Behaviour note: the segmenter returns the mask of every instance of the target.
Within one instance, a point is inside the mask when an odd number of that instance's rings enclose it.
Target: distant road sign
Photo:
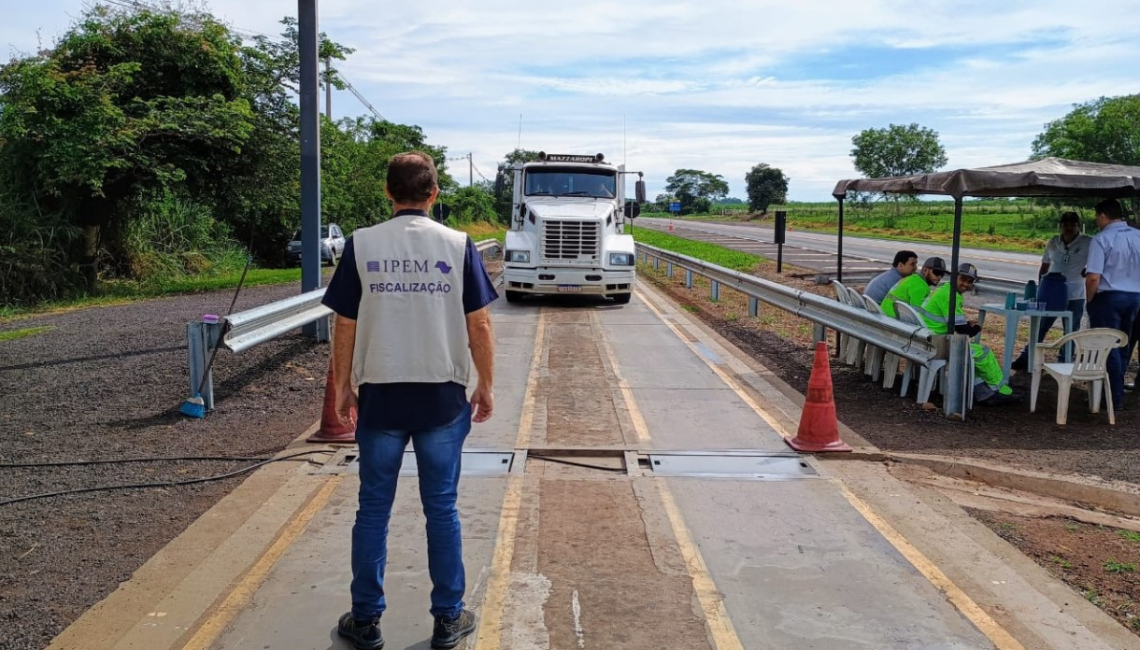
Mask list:
[[[672,213],[681,213],[681,206],[680,202],[670,202],[669,207],[669,211]]]

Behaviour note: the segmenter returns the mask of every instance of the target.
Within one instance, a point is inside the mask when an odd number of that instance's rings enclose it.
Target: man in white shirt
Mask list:
[[[1060,219],[1060,234],[1050,239],[1043,254],[1039,272],[1039,278],[1048,273],[1060,273],[1065,276],[1068,298],[1066,309],[1073,314],[1072,323],[1073,332],[1079,329],[1084,314],[1086,297],[1084,272],[1093,238],[1081,232],[1081,222],[1077,212],[1065,212]],[[1046,317],[1041,320],[1038,336],[1038,342],[1043,341],[1048,331],[1055,323],[1056,317]],[[1028,366],[1028,348],[1025,348],[1017,359],[1010,365],[1013,370],[1026,370]]]
[[[1096,206],[1096,218],[1100,232],[1091,244],[1086,275],[1087,308],[1091,327],[1116,329],[1127,335],[1131,333],[1140,310],[1140,232],[1124,223],[1122,208],[1115,199],[1107,199]],[[1114,409],[1124,410],[1123,395],[1124,376],[1130,352],[1117,348],[1109,353],[1107,363]]]

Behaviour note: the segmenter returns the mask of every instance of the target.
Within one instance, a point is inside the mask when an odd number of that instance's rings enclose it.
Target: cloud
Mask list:
[[[1134,91],[1140,84],[1140,42],[1107,26],[1140,10],[1140,0],[1006,0],[919,0],[777,1],[677,0],[527,4],[497,0],[468,3],[445,0],[377,4],[372,0],[321,0],[321,30],[358,50],[341,68],[362,94],[388,118],[422,126],[432,142],[448,146],[454,156],[473,152],[477,168],[489,175],[503,155],[518,144],[521,113],[523,147],[568,152],[605,152],[609,158],[645,171],[651,195],[676,168],[695,167],[724,175],[736,196],[744,195],[743,175],[761,160],[782,168],[791,178],[792,199],[825,200],[837,179],[857,175],[850,162],[851,137],[863,129],[913,121],[939,131],[952,166],[1001,163],[1024,159],[1043,123],[1066,114],[1072,104]],[[43,0],[7,16],[0,41],[27,50],[34,48],[34,29],[57,35],[82,8],[82,0]],[[280,17],[296,5],[272,0],[211,0],[215,13],[242,28],[276,34]],[[336,93],[333,110],[340,115],[365,112],[351,95]]]

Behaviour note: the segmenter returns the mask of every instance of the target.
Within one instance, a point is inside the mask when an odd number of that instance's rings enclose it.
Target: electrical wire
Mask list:
[[[98,486],[31,495],[0,501],[0,507],[17,503],[47,498],[78,494],[126,489],[140,489],[176,487],[222,480],[241,475],[268,464],[292,459],[316,453],[327,453],[328,450],[309,450],[300,453],[264,460],[234,471],[218,475],[180,481],[114,485]]]
[[[625,473],[627,469],[623,468],[608,467],[566,460],[561,458],[527,454],[527,459],[535,459],[553,463],[566,465],[609,472],[616,472]]]
[[[99,459],[30,463],[0,463],[0,469],[17,468],[32,468],[76,466],[146,462],[216,461],[261,461],[272,460],[271,457],[258,456],[254,457],[224,456],[177,456],[173,457],[139,457],[108,459]],[[307,453],[332,453],[332,450],[312,450]]]

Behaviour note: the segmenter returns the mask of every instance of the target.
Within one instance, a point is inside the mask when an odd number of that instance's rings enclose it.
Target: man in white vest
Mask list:
[[[390,221],[354,231],[322,302],[336,313],[332,351],[338,415],[345,420],[353,407],[359,407],[356,437],[359,448],[360,480],[359,504],[352,536],[352,609],[339,620],[338,633],[360,650],[378,650],[384,646],[379,620],[386,607],[384,587],[388,526],[404,451],[410,440],[416,455],[421,499],[427,522],[428,566],[431,580],[432,648],[452,649],[476,629],[475,615],[464,607],[465,580],[460,523],[456,505],[462,446],[473,422],[485,422],[493,415],[493,338],[488,306],[498,295],[471,240],[464,234],[435,222],[427,212],[438,195],[437,174],[432,158],[420,151],[396,155],[389,162],[386,190],[394,211]],[[472,359],[478,380],[468,401]]]

